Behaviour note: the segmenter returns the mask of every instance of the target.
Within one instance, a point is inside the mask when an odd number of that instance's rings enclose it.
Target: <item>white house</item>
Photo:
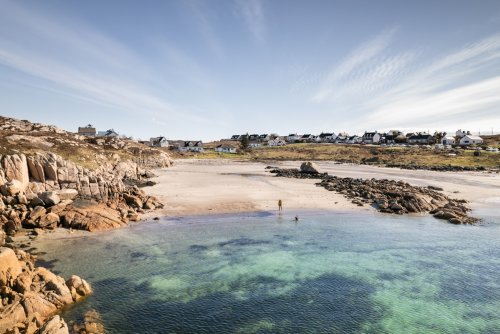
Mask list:
[[[112,129],[110,129],[105,131],[100,131],[97,133],[97,137],[117,137],[120,135]]]
[[[259,140],[262,142],[266,142],[270,140],[271,136],[268,134],[262,134],[259,136]]]
[[[148,146],[157,147],[168,147],[169,145],[169,144],[166,138],[162,136],[158,137],[154,137],[150,138],[150,145]]]
[[[318,136],[318,140],[319,142],[330,143],[334,142],[337,136],[336,137],[335,133],[322,133]]]
[[[464,131],[460,129],[456,131],[456,137],[461,138],[467,135],[471,135],[470,131]]]
[[[425,133],[418,133],[420,134],[415,134],[408,137],[408,143],[411,144],[423,144],[427,145],[432,144],[436,141],[432,135]]]
[[[441,144],[446,145],[455,145],[456,143],[455,137],[450,136],[446,136],[442,138],[441,143]]]
[[[373,132],[365,132],[363,136],[362,135],[362,140],[364,143],[371,144],[376,144],[380,142],[381,136],[377,131]]]
[[[281,146],[285,146],[286,145],[286,141],[282,138],[281,137],[277,137],[273,139],[271,139],[267,142],[268,146],[273,147]]]
[[[466,135],[460,139],[459,145],[463,146],[474,145],[478,145],[483,144],[483,140],[481,137],[472,135]]]
[[[178,151],[183,152],[202,152],[204,151],[203,147],[203,143],[200,141],[186,141],[182,143],[177,147]]]
[[[259,142],[255,142],[256,141],[252,142],[249,142],[248,146],[251,148],[261,147],[263,145]]]
[[[358,144],[362,142],[362,138],[356,135],[352,136],[351,136],[347,138],[346,137],[345,143],[350,144]]]
[[[237,151],[235,147],[233,147],[226,145],[221,144],[217,146],[213,149],[217,152],[224,153],[237,153]]]
[[[299,141],[304,142],[313,142],[315,137],[315,136],[311,134],[306,134],[302,135],[299,139]]]
[[[286,137],[286,141],[290,143],[293,143],[301,138],[301,136],[296,133],[294,134],[290,134]]]

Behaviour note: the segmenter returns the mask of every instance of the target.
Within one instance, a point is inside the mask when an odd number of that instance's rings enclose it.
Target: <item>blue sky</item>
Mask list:
[[[483,132],[500,131],[500,1],[355,1],[234,0],[124,1],[0,1],[0,115],[56,125],[71,131],[90,122],[102,130],[113,128],[123,134],[140,138],[163,135],[171,139],[217,139],[239,133],[318,133],[325,131],[360,133],[366,130],[455,130],[459,128]]]

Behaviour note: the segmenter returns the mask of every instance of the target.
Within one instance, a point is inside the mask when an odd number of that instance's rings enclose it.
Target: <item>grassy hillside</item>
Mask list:
[[[92,170],[98,168],[102,162],[117,160],[137,160],[149,155],[157,155],[161,149],[154,149],[130,140],[115,138],[86,138],[51,126],[33,123],[0,116],[0,155],[20,153],[28,155],[38,152],[51,152],[61,156],[65,159],[73,162],[81,166]]]
[[[448,166],[500,168],[500,154],[482,151],[480,156],[474,156],[474,151],[461,149],[447,150],[438,150],[415,147],[387,147],[364,145],[313,144],[292,144],[281,147],[267,147],[255,148],[239,154],[220,154],[210,151],[200,154],[189,153],[175,156],[179,158],[225,158],[255,160],[322,160],[353,163],[364,163],[381,165],[390,164],[414,164],[422,166]]]

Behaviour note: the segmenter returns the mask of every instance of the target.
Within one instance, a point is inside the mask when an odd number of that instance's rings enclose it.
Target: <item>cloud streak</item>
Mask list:
[[[256,42],[260,44],[264,43],[265,39],[265,18],[263,4],[261,0],[235,0],[235,12],[237,17],[242,17],[249,31]]]
[[[435,58],[430,62],[425,62],[422,52],[409,51],[391,54],[390,49],[394,31],[383,33],[361,46],[330,71],[328,76],[318,88],[311,98],[313,102],[357,111],[353,120],[361,124],[367,129],[410,128],[426,127],[430,124],[447,128],[456,124],[486,124],[500,121],[500,112],[498,108],[500,101],[500,75],[490,69],[497,68],[500,63],[500,34],[496,34],[468,44],[457,50]]]
[[[79,96],[83,99],[97,104],[109,106],[136,114],[149,114],[167,118],[173,116],[190,121],[210,124],[212,121],[189,113],[188,108],[175,105],[148,88],[146,82],[154,76],[154,71],[141,61],[135,53],[112,39],[83,24],[75,21],[70,25],[58,23],[49,17],[33,13],[13,3],[4,3],[4,11],[0,18],[13,27],[22,34],[35,36],[36,40],[18,40],[17,36],[4,34],[0,34],[0,64],[47,81],[55,85],[61,90],[67,90],[68,94]],[[57,54],[45,52],[43,48],[35,48],[33,44],[50,44],[50,49],[60,50]],[[157,81],[164,80],[156,76]]]

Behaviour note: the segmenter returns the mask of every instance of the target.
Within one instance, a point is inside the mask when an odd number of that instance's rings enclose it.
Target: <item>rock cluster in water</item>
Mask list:
[[[478,222],[477,218],[468,216],[469,208],[465,205],[466,201],[460,200],[452,199],[439,192],[440,188],[434,187],[416,187],[402,181],[398,181],[383,179],[375,179],[345,178],[330,175],[326,173],[312,172],[302,169],[284,169],[271,167],[269,171],[279,177],[315,179],[322,180],[315,184],[331,191],[335,191],[344,195],[346,198],[351,199],[354,204],[361,206],[365,204],[371,204],[380,212],[396,214],[402,214],[428,212],[432,214],[437,218],[446,220],[451,223],[456,224],[472,224]]]
[[[92,290],[89,284],[78,276],[73,275],[66,281],[48,270],[34,265],[34,257],[21,250],[15,250],[5,247],[0,247],[0,295],[1,299],[0,312],[0,333],[25,333],[29,334],[38,333],[68,333],[68,328],[62,319],[57,316],[48,318],[58,310],[79,300],[91,294]]]

